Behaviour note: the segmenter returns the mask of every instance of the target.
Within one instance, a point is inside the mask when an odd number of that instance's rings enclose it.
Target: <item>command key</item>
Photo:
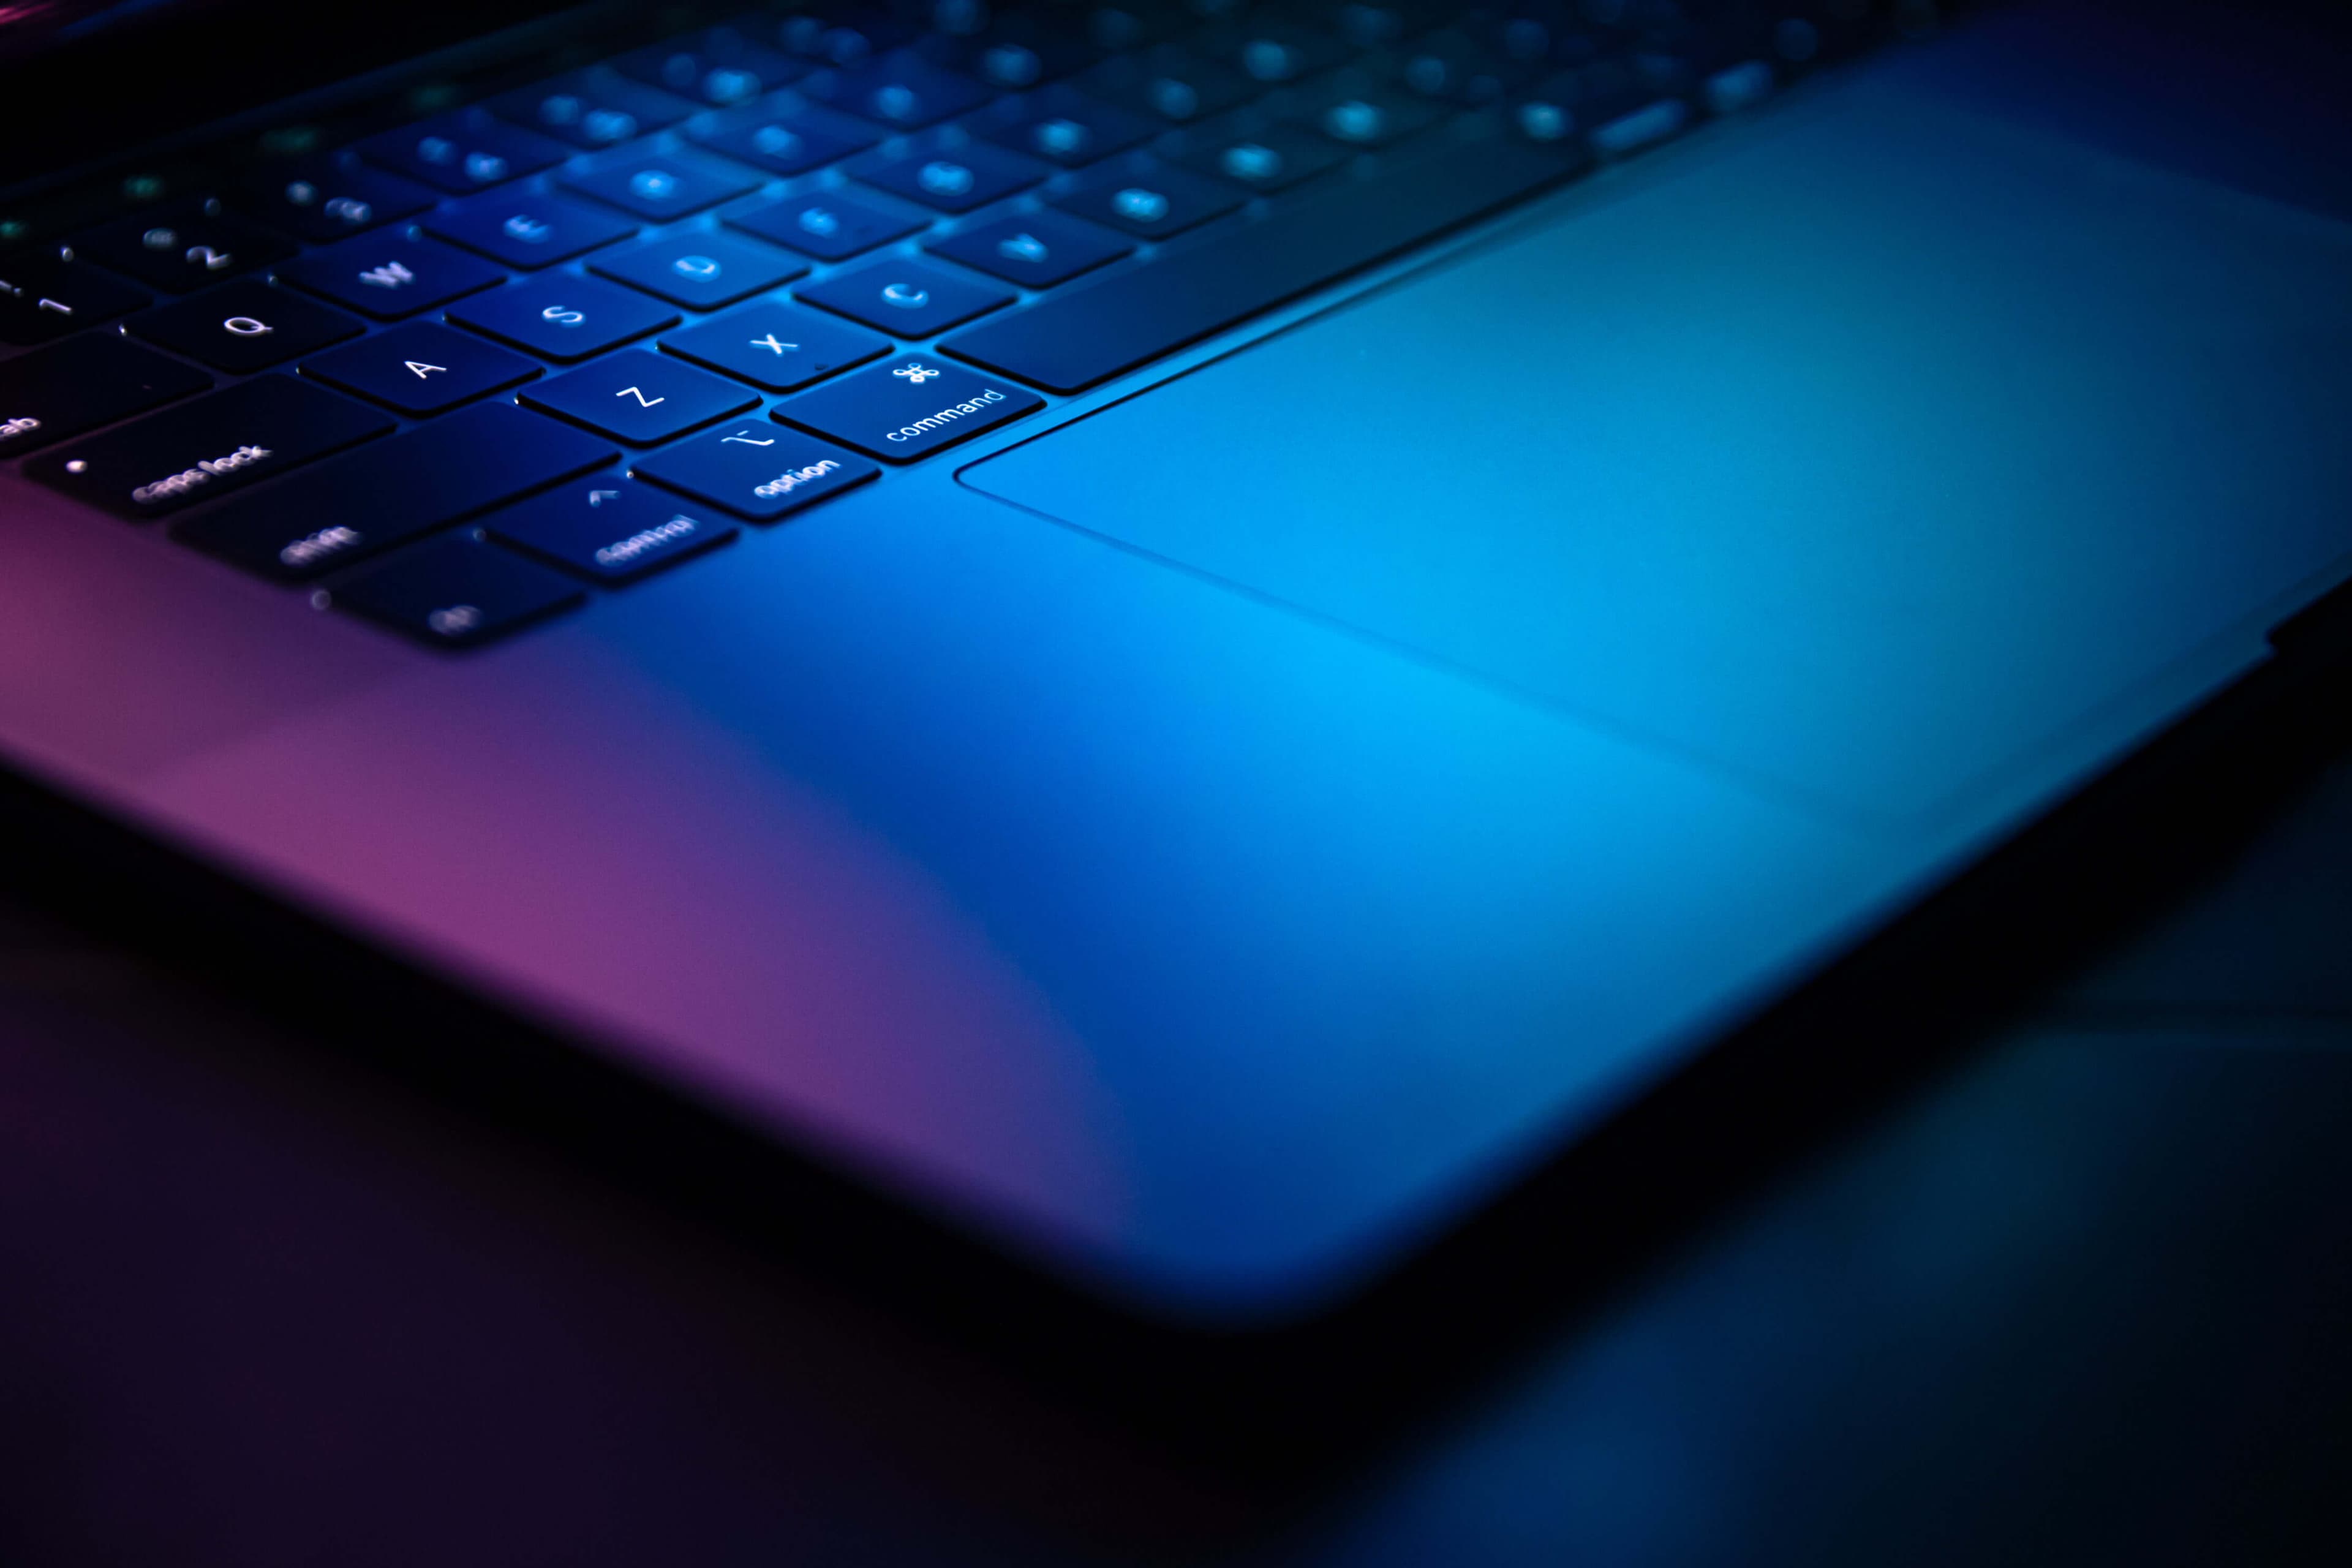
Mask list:
[[[773,416],[889,462],[908,463],[1045,406],[1043,398],[1017,386],[919,354],[887,362],[789,401],[772,411]]]

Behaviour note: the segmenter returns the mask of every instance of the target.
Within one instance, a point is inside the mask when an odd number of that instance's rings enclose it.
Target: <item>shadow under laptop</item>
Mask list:
[[[1800,1402],[1885,1422],[1889,1388],[1949,1428],[1929,1446],[1998,1440],[2004,1394],[1904,1353],[1905,1325],[1990,1307],[2015,1332],[2058,1247],[2099,1245],[2089,1221],[2165,1188],[2156,1143],[2095,1102],[2095,1046],[1982,1048],[2064,976],[2194,892],[2352,744],[2342,689],[2305,689],[2273,671],[2101,786],[1391,1276],[1313,1321],[1245,1331],[1142,1321],[1087,1300],[239,889],[194,871],[19,784],[8,789],[17,882],[59,921],[7,1026],[16,1153],[8,1245],[25,1249],[5,1325],[15,1367],[0,1455],[21,1483],[0,1520],[27,1561],[79,1560],[60,1532],[91,1511],[134,1557],[163,1550],[194,1518],[245,1562],[410,1560],[462,1524],[465,1560],[930,1562],[1437,1561],[1444,1531],[1503,1531],[1475,1561],[1554,1561],[1512,1545],[1700,1560],[1728,1545],[1731,1516],[1688,1521],[1686,1540],[1653,1532],[1722,1489],[1670,1440],[1730,1411],[1753,1423],[1723,1463],[1754,1484],[1759,1436]],[[2343,1190],[2309,1123],[2352,1109],[2352,1078],[2330,1066],[2258,1082],[2176,1064],[2125,1096],[2178,1136],[2218,1097],[2247,1102],[2206,1130],[2199,1173],[2271,1192],[2254,1153],[2291,1146],[2294,1191]],[[2045,1161],[2021,1174],[1954,1141],[1987,1125]],[[1876,1305],[1817,1300],[1822,1262]],[[2074,1194],[2078,1213],[2034,1213],[2038,1197]]]

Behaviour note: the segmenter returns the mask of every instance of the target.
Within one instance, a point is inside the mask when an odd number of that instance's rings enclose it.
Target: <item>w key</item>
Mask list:
[[[26,464],[27,476],[129,519],[163,515],[382,435],[394,427],[392,419],[315,385],[272,374],[84,439],[68,443]]]

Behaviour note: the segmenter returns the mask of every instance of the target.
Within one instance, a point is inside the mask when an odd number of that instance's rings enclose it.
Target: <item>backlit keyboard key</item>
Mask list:
[[[795,290],[795,298],[831,310],[900,338],[926,338],[1011,302],[1016,297],[1007,289],[909,258],[889,257]]]
[[[331,585],[331,605],[436,646],[460,647],[476,646],[579,605],[585,596],[576,584],[544,566],[466,534],[428,541]]]
[[[554,138],[589,151],[614,146],[677,122],[694,111],[697,105],[611,72],[581,70],[495,97],[486,106],[495,114],[538,135]]]
[[[806,64],[752,43],[732,27],[713,27],[700,37],[649,46],[613,61],[614,68],[639,81],[709,105],[723,107],[745,103],[800,79],[811,68]]]
[[[356,149],[369,163],[445,192],[463,195],[559,164],[571,152],[561,142],[495,121],[477,110],[461,110],[384,132],[361,142]]]
[[[95,436],[75,440],[26,464],[26,472],[47,485],[127,518],[146,519],[218,496],[392,431],[393,419],[325,390],[288,376],[261,377]]]
[[[1244,191],[1173,168],[1162,166],[1144,171],[1125,171],[1101,178],[1085,189],[1054,201],[1053,205],[1079,217],[1116,227],[1147,239],[1161,239],[1239,208],[1247,196]]]
[[[1056,99],[1049,94],[1043,107],[1033,108],[1013,120],[974,127],[978,134],[1011,149],[1068,168],[1079,167],[1140,144],[1165,128],[1139,115],[1069,93]]]
[[[574,421],[622,442],[638,446],[658,444],[702,425],[756,405],[758,399],[748,389],[654,352],[635,351],[612,356],[529,387],[520,396],[525,405]]]
[[[870,63],[811,77],[799,85],[801,90],[846,112],[899,131],[918,130],[976,109],[989,101],[994,92],[970,79],[933,65],[908,50],[897,50]]]
[[[1046,289],[1133,251],[1134,246],[1111,233],[1047,212],[1017,215],[927,242],[926,249],[1028,289]]]
[[[363,328],[358,320],[291,291],[254,279],[245,279],[193,298],[169,304],[133,319],[128,328],[134,335],[232,374],[255,372],[358,335]]]
[[[1224,64],[1194,57],[1174,47],[1165,46],[1142,55],[1115,58],[1084,76],[1076,84],[1090,94],[1131,110],[1179,123],[1195,122],[1216,115],[1265,90],[1262,86]]]
[[[830,189],[725,216],[727,224],[823,260],[836,261],[916,232],[925,226],[926,218],[903,216],[877,204]]]
[[[572,481],[488,516],[480,524],[493,539],[542,558],[592,580],[612,584],[628,582],[735,538],[739,528],[699,507],[681,508],[676,499],[635,480],[605,474]]]
[[[856,179],[901,197],[951,214],[968,212],[1036,184],[1053,171],[1049,165],[980,142],[943,148],[933,139],[917,139],[916,144],[900,151],[883,151],[852,162],[845,170]]]
[[[71,243],[75,254],[101,263],[164,292],[184,292],[246,273],[294,254],[293,247],[261,226],[225,215],[217,202],[184,204],[124,219],[84,234]]]
[[[637,226],[595,208],[520,190],[487,194],[455,205],[424,220],[425,230],[437,237],[477,250],[517,268],[538,268],[630,237]]]
[[[773,416],[894,463],[910,462],[1040,408],[1045,400],[1023,389],[920,354],[880,364],[793,399],[772,411]]]
[[[439,243],[382,233],[364,236],[304,256],[278,268],[278,279],[379,320],[396,320],[438,306],[502,281],[506,274],[494,265]]]
[[[661,339],[661,348],[773,393],[795,391],[823,378],[890,352],[890,341],[813,311],[774,303],[762,303],[721,318],[697,324]]]
[[[650,245],[609,251],[590,262],[591,270],[690,309],[706,310],[730,304],[805,275],[809,264],[785,252],[716,232],[677,235]]]
[[[688,124],[684,134],[699,145],[771,174],[790,176],[808,172],[873,145],[880,137],[880,132],[848,118],[815,110],[782,111],[762,106],[750,107],[706,123]]]
[[[562,363],[580,360],[677,323],[678,312],[640,293],[596,279],[562,274],[543,274],[517,286],[495,290],[462,301],[446,312],[448,320],[510,342],[540,356]]]
[[[574,428],[504,403],[478,405],[315,466],[177,526],[176,537],[260,574],[282,581],[307,581],[433,531],[609,463],[618,455],[609,444]]]
[[[212,385],[205,374],[134,344],[111,331],[86,335],[0,362],[0,459],[127,417]]]
[[[519,384],[542,374],[535,361],[437,323],[410,322],[304,362],[301,374],[352,392],[415,417],[438,414],[481,396]]]
[[[1245,136],[1210,142],[1183,156],[1184,166],[1265,195],[1282,190],[1338,166],[1350,155],[1345,146],[1296,127],[1273,126]]]
[[[655,154],[616,163],[586,173],[567,176],[562,183],[569,190],[601,200],[652,222],[667,222],[758,189],[761,181],[730,166]]]
[[[53,255],[13,255],[0,259],[0,342],[26,346],[41,343],[123,314],[149,302],[150,296],[80,263],[63,260]]]
[[[798,432],[754,419],[726,426],[636,462],[635,474],[755,521],[769,521],[873,479],[881,472],[873,463]]]
[[[233,200],[241,210],[278,230],[315,243],[331,243],[427,210],[438,198],[436,192],[417,184],[336,156],[321,155],[253,174]]]

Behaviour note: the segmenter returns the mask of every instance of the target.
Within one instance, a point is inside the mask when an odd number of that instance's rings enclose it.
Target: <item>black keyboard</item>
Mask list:
[[[1528,0],[1486,9],[1411,0],[1119,0],[1013,5],[928,0],[742,16],[318,152],[231,171],[210,188],[1,258],[0,447],[30,477],[123,519],[163,519],[175,540],[439,647],[473,647],[856,489],[921,462],[1706,119],[1733,112],[1891,26],[1866,0]]]

